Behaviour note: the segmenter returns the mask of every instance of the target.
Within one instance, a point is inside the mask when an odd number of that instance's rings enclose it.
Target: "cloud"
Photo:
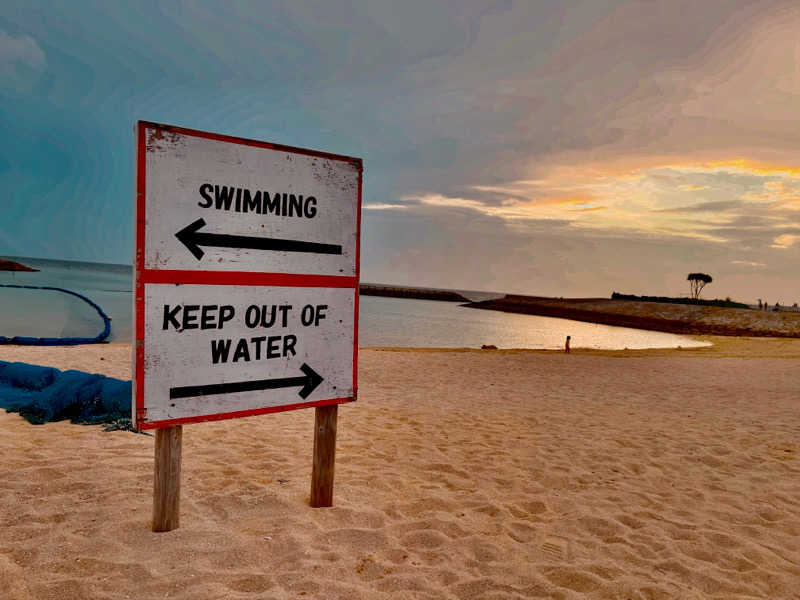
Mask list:
[[[460,208],[468,208],[478,210],[490,214],[491,208],[478,201],[464,198],[443,196],[442,194],[436,194],[432,193],[419,196],[405,196],[403,200],[416,201],[424,205],[441,207]]]
[[[608,163],[553,165],[548,169],[537,169],[536,175],[503,182],[477,183],[461,187],[461,194],[448,194],[445,189],[403,196],[405,202],[415,202],[420,206],[473,210],[479,214],[508,221],[543,220],[562,220],[576,229],[620,235],[635,233],[666,238],[689,238],[723,244],[745,243],[749,247],[771,247],[775,236],[792,232],[786,230],[795,224],[800,174],[789,165],[735,159],[696,162],[689,160],[683,162],[646,156],[639,160],[644,165]],[[705,201],[686,204],[687,199],[695,199],[699,190],[687,192],[687,187],[700,188]]]
[[[566,209],[570,212],[590,212],[595,211],[606,210],[609,208],[605,206],[588,206],[584,207],[570,209]]]
[[[733,260],[729,262],[732,264],[749,266],[756,267],[760,267],[765,266],[765,263],[750,261]]]
[[[403,200],[410,203],[416,203],[416,207],[431,207],[441,209],[467,209],[482,215],[507,221],[560,221],[568,224],[571,220],[565,213],[569,212],[590,212],[607,209],[605,206],[597,206],[591,203],[591,197],[586,195],[554,196],[527,199],[523,196],[507,196],[502,205],[474,198],[456,197],[435,193],[404,196]],[[404,204],[403,208],[412,208],[414,204]]]
[[[400,210],[408,208],[408,205],[401,204],[383,203],[378,203],[374,204],[366,204],[362,206],[362,209],[367,210]]]
[[[799,238],[800,240],[800,235],[794,234],[783,234],[774,238],[772,246],[774,248],[786,249],[792,247]]]
[[[556,17],[539,3],[518,3],[508,12],[482,23],[481,34],[462,54],[425,72],[418,103],[401,96],[396,103],[412,107],[418,126],[411,125],[423,148],[424,140],[444,136],[459,139],[459,159],[449,175],[432,171],[417,179],[418,188],[456,197],[464,186],[480,186],[487,200],[499,201],[503,193],[516,198],[520,181],[545,179],[554,169],[569,168],[586,172],[598,164],[624,171],[683,163],[695,171],[674,190],[705,195],[715,188],[702,178],[703,172],[714,176],[724,168],[733,175],[786,176],[799,167],[796,152],[800,137],[797,121],[796,31],[800,23],[800,12],[786,2],[768,0],[758,6],[709,0],[700,4],[679,0],[658,3],[658,11],[642,1],[563,7]],[[762,97],[774,110],[762,110]],[[692,23],[685,22],[686,11],[691,9]],[[757,169],[762,165],[778,165],[778,169]],[[398,105],[397,114],[408,112]]]
[[[696,161],[643,156],[618,165],[617,160],[570,165],[553,165],[548,169],[537,169],[536,176],[493,187],[496,191],[507,190],[530,194],[538,198],[581,193],[587,199],[582,203],[550,207],[550,216],[571,219],[577,227],[612,230],[648,232],[657,235],[687,237],[719,242],[738,242],[745,238],[755,245],[769,247],[777,235],[794,232],[785,230],[797,226],[797,212],[800,208],[800,172],[790,164],[747,161],[735,158],[711,161]],[[603,206],[604,211],[586,211],[594,216],[585,220],[572,219],[580,214],[580,207]],[[687,185],[706,188],[699,192],[687,192]],[[519,181],[532,181],[525,190]],[[753,237],[756,228],[761,228],[757,240]],[[704,201],[695,203],[699,193]]]
[[[800,210],[800,176],[794,176],[794,177],[768,181],[763,186],[763,190],[758,193],[754,193],[746,198],[749,200],[771,203],[774,209],[782,209],[795,211]]]
[[[15,37],[0,29],[0,79],[10,83],[25,79],[25,71],[42,71],[46,65],[46,57],[44,52],[34,39],[24,34]]]
[[[727,201],[716,201],[701,203],[693,205],[666,209],[660,209],[654,210],[651,212],[662,213],[685,213],[708,212],[715,212],[729,210],[741,206],[741,202],[737,200],[731,200]]]

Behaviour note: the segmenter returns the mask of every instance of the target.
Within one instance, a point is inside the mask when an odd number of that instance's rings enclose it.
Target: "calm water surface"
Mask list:
[[[362,296],[360,300],[359,345],[363,347],[378,346],[413,347],[479,347],[483,344],[492,344],[502,348],[563,348],[565,337],[570,334],[572,348],[629,349],[706,345],[683,336],[553,318],[465,308],[456,303],[434,301]],[[42,270],[37,273],[18,273],[0,272],[0,283],[62,287],[85,295],[101,306],[112,319],[111,341],[130,341],[132,337],[132,270],[130,266],[20,258],[19,262]],[[102,320],[91,307],[79,299],[57,292],[0,288],[0,335],[50,337],[70,336],[91,337],[102,331]],[[484,299],[492,294],[477,293],[474,299]]]
[[[132,337],[132,267],[125,265],[120,265],[26,258],[6,257],[36,269],[40,272],[0,272],[0,284],[10,284],[59,287],[85,295],[100,306],[112,319],[112,330],[109,341],[130,341]],[[8,336],[57,337],[94,337],[103,330],[103,323],[96,311],[82,300],[62,293],[53,291],[12,289],[0,287],[0,335]]]
[[[368,296],[361,296],[360,301],[359,346],[440,347],[444,348],[479,347],[483,344],[495,345],[499,348],[521,348],[554,349],[563,348],[566,336],[571,335],[571,348],[630,349],[704,346],[708,344],[680,335],[581,322],[565,319],[508,313],[462,307],[457,303]]]

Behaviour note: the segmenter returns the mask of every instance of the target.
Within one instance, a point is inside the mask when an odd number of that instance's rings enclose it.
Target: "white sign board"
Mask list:
[[[141,429],[338,403],[356,400],[356,380],[361,160],[139,121],[137,136],[137,196],[134,411],[135,425]]]

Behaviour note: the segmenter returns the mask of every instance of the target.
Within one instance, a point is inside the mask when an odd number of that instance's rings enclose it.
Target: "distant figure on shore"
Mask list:
[[[571,336],[568,335],[566,338],[565,347],[565,353],[570,353],[570,344]]]

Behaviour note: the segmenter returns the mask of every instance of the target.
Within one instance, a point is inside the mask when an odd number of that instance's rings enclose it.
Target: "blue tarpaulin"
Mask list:
[[[98,374],[92,374],[74,370],[61,371],[51,367],[0,361],[0,408],[19,413],[30,422],[37,424],[68,419],[75,423],[109,423],[131,419],[131,405],[132,383]]]

